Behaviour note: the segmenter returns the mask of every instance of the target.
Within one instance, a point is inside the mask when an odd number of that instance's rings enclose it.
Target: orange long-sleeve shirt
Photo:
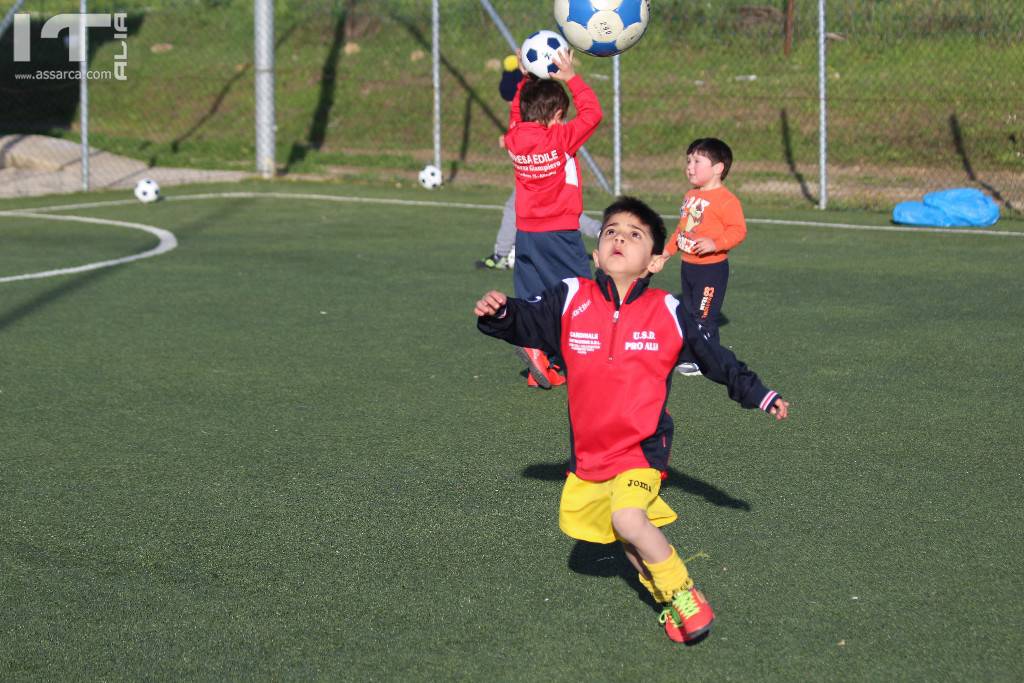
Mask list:
[[[666,243],[666,253],[673,254],[680,252],[683,261],[696,264],[711,264],[726,260],[729,250],[740,244],[746,237],[746,224],[740,200],[723,186],[710,190],[693,189],[687,192],[680,208],[680,219],[676,229]],[[694,240],[699,237],[709,237],[715,241],[717,250],[711,254],[699,255],[691,252]]]

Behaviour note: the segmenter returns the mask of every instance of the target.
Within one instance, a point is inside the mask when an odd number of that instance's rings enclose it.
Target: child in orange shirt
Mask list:
[[[740,200],[723,185],[732,163],[732,151],[726,143],[714,138],[701,138],[692,142],[687,149],[686,175],[693,188],[686,193],[680,209],[680,219],[675,231],[667,242],[662,256],[666,261],[678,251],[681,257],[681,302],[684,309],[700,322],[705,331],[718,343],[718,317],[724,301],[729,272],[728,252],[742,242],[746,235],[746,224]],[[676,370],[683,375],[700,375],[700,370],[693,357],[683,357]]]

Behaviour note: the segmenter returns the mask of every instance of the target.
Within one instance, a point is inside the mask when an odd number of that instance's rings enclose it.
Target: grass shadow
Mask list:
[[[617,542],[602,544],[576,540],[568,556],[567,564],[569,569],[578,574],[603,578],[619,578],[636,593],[638,599],[645,604],[653,611],[658,612],[661,608],[642,584],[638,581],[637,573],[625,556],[621,544]]]
[[[321,69],[317,105],[310,124],[305,143],[294,142],[283,172],[287,173],[294,165],[304,160],[310,150],[320,151],[324,143],[330,114],[333,107],[337,80],[338,65],[345,38],[348,13],[344,11],[337,17],[330,46]]]
[[[72,276],[59,276],[52,279],[58,280],[55,285],[4,312],[0,312],[0,332],[23,319],[42,311],[49,305],[65,298],[90,285],[136,264],[132,263],[116,266],[96,269]],[[174,232],[179,241],[179,245],[187,241],[189,237],[206,229],[220,219],[229,216],[237,207],[245,205],[246,200],[239,199],[225,203],[215,210],[181,226],[175,228]]]
[[[1008,200],[993,186],[979,178],[975,172],[967,153],[962,130],[957,116],[955,112],[949,116],[950,129],[956,151],[961,160],[962,165],[966,174],[970,180],[987,190],[995,200],[1003,204],[1008,210],[1016,210],[1015,206]]]
[[[507,121],[498,116],[466,79],[463,75],[441,52],[440,63],[456,81],[466,94],[466,100],[462,125],[461,143],[459,158],[451,162],[448,180],[453,179],[457,174],[460,167],[465,163],[468,152],[472,119],[472,105],[476,104],[499,133],[505,133]],[[407,19],[392,12],[391,18],[406,29],[415,41],[428,52],[432,49],[431,42],[419,29]]]
[[[14,54],[14,31],[12,26],[0,36],[0,55],[5,56],[0,62],[0,134],[33,134],[52,135],[54,130],[67,131],[72,129],[78,120],[81,90],[78,78],[63,79],[29,78],[23,77],[40,72],[78,70],[81,64],[69,59],[66,33],[61,33],[61,39],[42,39],[41,31],[48,18],[33,16],[29,28],[31,61],[27,62],[15,62],[7,56]],[[90,29],[88,34],[87,55],[89,70],[111,70],[114,63],[98,63],[95,56],[107,42],[126,43],[142,29],[146,15],[141,12],[129,12],[125,18],[125,39],[113,26]]]
[[[752,508],[751,504],[743,499],[737,498],[709,483],[685,474],[674,468],[668,467],[668,477],[663,483],[662,488],[672,488],[679,489],[688,494],[697,496],[716,506],[749,512]],[[526,467],[522,472],[523,477],[545,481],[560,481],[565,479],[566,473],[566,467],[564,463],[538,463]]]
[[[246,74],[253,67],[252,62],[246,62],[236,73],[227,80],[215,97],[208,110],[183,133],[170,142],[170,149],[175,155],[179,152],[181,144],[188,140],[217,114],[230,91]],[[294,24],[285,31],[275,43],[275,49],[279,48],[290,36],[298,25]],[[148,164],[152,167],[156,165],[156,157],[151,157]]]
[[[788,117],[788,111],[783,107],[780,111],[780,126],[784,155],[787,165],[791,174],[798,183],[803,196],[807,201],[813,205],[817,205],[817,199],[812,196],[805,177],[797,168],[793,151],[791,133]]]

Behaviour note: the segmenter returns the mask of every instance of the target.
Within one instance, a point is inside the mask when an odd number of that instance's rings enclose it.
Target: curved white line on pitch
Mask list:
[[[158,238],[158,245],[152,249],[133,255],[105,261],[91,263],[79,266],[4,277],[0,277],[0,283],[32,279],[39,279],[63,275],[85,272],[118,265],[163,254],[177,247],[178,243],[174,234],[169,231],[149,225],[107,219],[72,216],[60,216],[36,213],[28,211],[0,211],[0,216],[5,216],[108,225],[139,230],[152,234]]]

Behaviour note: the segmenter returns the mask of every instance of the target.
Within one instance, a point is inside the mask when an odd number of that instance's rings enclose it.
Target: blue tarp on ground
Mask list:
[[[993,200],[982,192],[972,188],[959,188],[925,194],[922,202],[902,202],[896,205],[893,212],[893,221],[900,224],[920,226],[953,227],[985,227],[995,224],[999,218],[999,207]]]

